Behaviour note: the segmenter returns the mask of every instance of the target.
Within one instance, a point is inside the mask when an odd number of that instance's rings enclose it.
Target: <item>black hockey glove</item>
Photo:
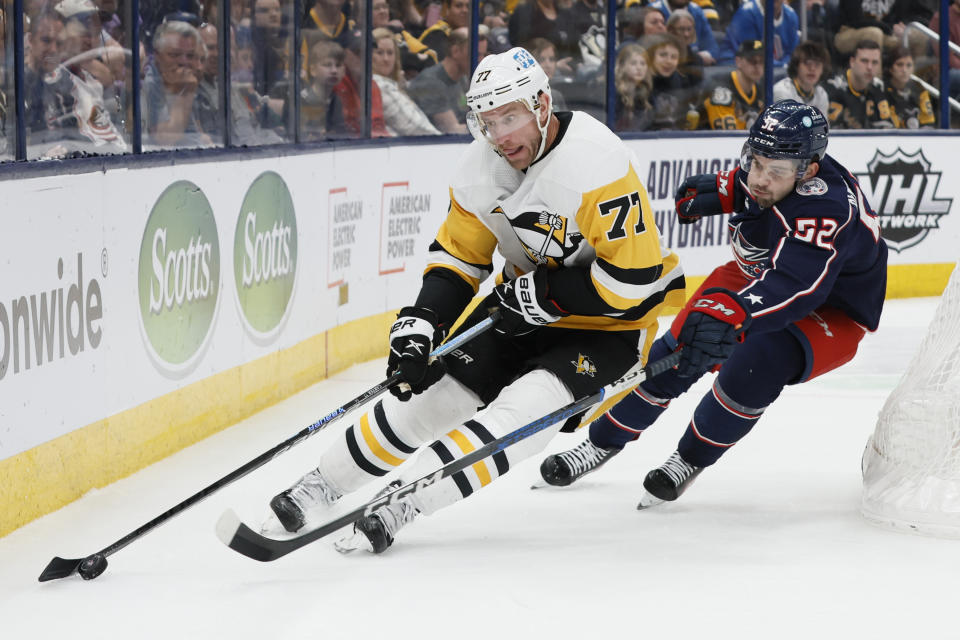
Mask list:
[[[737,179],[739,167],[729,171],[722,171],[716,174],[701,174],[688,177],[680,185],[675,196],[676,209],[680,223],[685,224],[696,222],[703,216],[734,213],[743,210],[745,198]]]
[[[751,312],[745,308],[743,300],[737,293],[721,288],[710,288],[705,291],[693,302],[689,313],[681,329],[678,340],[683,349],[676,373],[681,377],[692,377],[701,375],[717,364],[724,362],[732,353],[736,345],[743,341],[745,333],[752,320]]]
[[[430,363],[430,355],[434,344],[442,341],[443,337],[442,333],[437,327],[437,317],[433,311],[419,307],[403,307],[389,333],[390,349],[388,360],[387,375],[391,376],[396,371],[400,372],[401,383],[390,387],[390,392],[402,401],[408,400],[412,394],[419,394],[440,379],[445,372],[445,367],[439,358]]]
[[[508,336],[514,335],[518,336],[528,334],[541,327],[552,323],[569,314],[547,297],[548,280],[548,269],[541,267],[512,281],[506,281],[493,289],[499,300],[501,319],[493,328],[497,333]]]

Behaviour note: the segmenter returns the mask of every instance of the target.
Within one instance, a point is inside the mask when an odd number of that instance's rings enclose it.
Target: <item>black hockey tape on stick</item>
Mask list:
[[[395,372],[386,379],[310,425],[291,437],[206,487],[107,547],[84,558],[70,559],[55,557],[50,561],[38,578],[41,582],[68,577],[79,570],[84,579],[95,578],[106,569],[106,557],[115,553],[163,523],[224,487],[243,477],[304,440],[352,410],[379,396],[400,381],[399,373]],[[493,326],[499,319],[499,312],[493,311],[487,318],[452,338],[431,353],[431,357],[440,357],[452,351]]]
[[[601,402],[604,398],[631,389],[647,378],[655,376],[675,366],[679,361],[681,351],[677,351],[644,367],[637,366],[631,369],[622,377],[591,395],[575,401],[509,433],[449,463],[436,471],[380,497],[374,499],[317,528],[296,536],[279,540],[264,536],[244,524],[232,510],[225,511],[217,522],[216,534],[224,544],[241,554],[258,561],[267,562],[273,561],[332,533],[388,504],[396,502],[409,495],[417,492],[557,423],[562,422]]]

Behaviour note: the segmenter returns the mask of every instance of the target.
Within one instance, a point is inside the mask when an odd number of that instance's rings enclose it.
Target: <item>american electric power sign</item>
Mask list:
[[[209,342],[222,295],[220,238],[212,207],[201,189],[190,181],[178,181],[167,187],[154,204],[144,229],[138,262],[138,298],[144,343],[156,365],[165,373],[180,375],[192,370]],[[248,189],[236,221],[233,238],[233,271],[238,308],[250,333],[261,342],[273,339],[286,318],[293,292],[297,266],[297,225],[292,199],[284,180],[275,172],[265,172],[256,178]]]

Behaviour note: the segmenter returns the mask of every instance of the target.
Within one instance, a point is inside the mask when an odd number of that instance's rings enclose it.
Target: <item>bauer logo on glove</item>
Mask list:
[[[495,287],[494,292],[499,299],[499,305],[502,313],[500,322],[495,326],[495,331],[503,335],[524,335],[538,328],[555,322],[569,314],[547,297],[548,281],[548,270],[543,266],[534,271],[527,273],[511,282],[505,282]]]

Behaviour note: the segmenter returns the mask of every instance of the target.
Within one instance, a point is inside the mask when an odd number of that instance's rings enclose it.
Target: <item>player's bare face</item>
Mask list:
[[[784,198],[794,189],[796,181],[797,165],[796,161],[788,159],[776,159],[764,158],[754,154],[751,161],[750,170],[747,176],[747,185],[761,208],[769,208]]]
[[[483,112],[480,114],[488,139],[495,144],[496,148],[514,169],[521,170],[526,169],[533,162],[541,141],[541,135],[537,125],[534,113],[521,103],[514,102],[498,108]]]

